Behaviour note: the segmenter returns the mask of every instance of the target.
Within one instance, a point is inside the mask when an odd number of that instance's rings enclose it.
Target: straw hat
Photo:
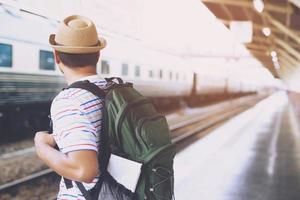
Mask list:
[[[77,15],[73,15],[64,19],[59,28],[57,34],[51,34],[49,37],[49,42],[52,47],[56,50],[60,52],[77,54],[81,54],[98,52],[106,46],[106,41],[103,37],[98,37],[96,28],[93,22],[89,19],[85,17]]]

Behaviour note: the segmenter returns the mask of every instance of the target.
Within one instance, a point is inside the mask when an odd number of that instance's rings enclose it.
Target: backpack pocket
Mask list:
[[[174,177],[173,164],[173,160],[175,153],[174,149],[169,149],[168,151],[164,151],[155,156],[155,157],[151,162],[147,164],[147,169],[146,176],[148,177],[146,183],[146,191],[145,193],[147,197],[147,199],[154,200],[172,200],[174,197]]]
[[[121,184],[116,181],[107,171],[106,173],[101,175],[98,182],[91,192],[92,194],[92,200],[136,200],[135,194]]]
[[[150,182],[149,193],[153,200],[172,200],[173,196],[174,196],[173,192],[174,182],[174,176],[173,172],[174,171],[169,168],[162,166],[154,166],[151,170],[151,172],[149,180]]]
[[[135,132],[136,137],[139,143],[141,148],[143,148],[143,151],[148,151],[155,148],[163,146],[170,143],[169,129],[164,116],[158,115],[150,117],[147,117],[140,119],[137,125]]]

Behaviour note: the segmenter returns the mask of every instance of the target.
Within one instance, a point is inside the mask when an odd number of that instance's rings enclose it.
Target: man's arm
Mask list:
[[[92,182],[95,176],[98,175],[99,171],[98,163],[97,152],[92,150],[83,150],[73,151],[66,154],[62,153],[54,148],[55,144],[54,139],[52,135],[45,132],[37,132],[34,140],[37,154],[41,160],[42,160],[52,169],[60,175],[66,178],[82,182]]]

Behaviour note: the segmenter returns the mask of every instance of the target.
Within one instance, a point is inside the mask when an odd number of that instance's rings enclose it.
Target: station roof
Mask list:
[[[253,37],[252,42],[245,45],[253,55],[276,77],[283,78],[294,72],[297,67],[300,67],[300,0],[263,0],[264,8],[260,14],[254,7],[254,0],[201,0],[215,15],[218,18],[228,27],[231,21],[252,21],[253,25]],[[276,51],[280,66],[276,68],[272,59],[271,52]],[[265,36],[261,30],[266,27],[270,28],[271,32],[270,36]]]

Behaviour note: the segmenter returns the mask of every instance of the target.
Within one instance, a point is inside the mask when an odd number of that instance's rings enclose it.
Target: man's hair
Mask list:
[[[80,54],[75,54],[69,53],[57,52],[57,54],[63,64],[71,68],[77,68],[87,66],[89,65],[97,67],[96,66],[99,59],[99,54],[98,52],[94,53]]]

